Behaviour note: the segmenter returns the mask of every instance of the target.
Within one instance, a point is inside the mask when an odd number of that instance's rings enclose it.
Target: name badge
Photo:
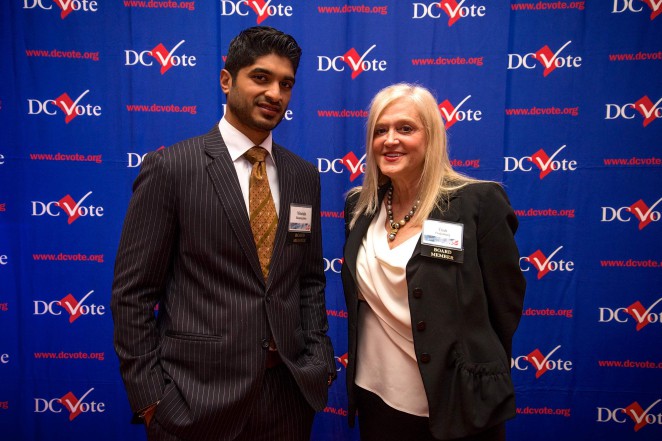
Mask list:
[[[421,236],[421,254],[425,256],[449,261],[459,263],[463,263],[463,233],[464,225],[460,223],[449,222],[429,219],[424,221]]]
[[[291,243],[308,243],[310,240],[312,220],[312,206],[299,204],[290,204],[288,228],[288,241]]]

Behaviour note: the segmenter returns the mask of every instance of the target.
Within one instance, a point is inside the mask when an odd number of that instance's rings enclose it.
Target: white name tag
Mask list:
[[[429,219],[424,221],[421,236],[421,254],[425,256],[457,263],[463,263],[463,224]]]
[[[454,249],[457,250],[463,250],[463,224],[428,219],[424,221],[422,232],[422,236],[421,243],[427,245]]]
[[[288,228],[288,242],[296,244],[301,244],[310,242],[312,222],[312,206],[299,204],[290,204]]]
[[[288,230],[290,232],[299,232],[310,233],[312,220],[312,206],[305,205],[291,204],[290,209],[289,225]]]

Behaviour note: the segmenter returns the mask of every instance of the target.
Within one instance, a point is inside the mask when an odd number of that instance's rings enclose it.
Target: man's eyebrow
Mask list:
[[[263,73],[271,75],[273,74],[273,72],[267,69],[258,67],[256,67],[252,69],[251,70],[249,73]]]
[[[264,68],[259,67],[255,67],[248,73],[250,74],[261,73],[269,75],[274,75],[274,74],[271,70]],[[295,82],[295,78],[292,76],[287,75],[282,79],[285,81],[290,81],[293,85]]]

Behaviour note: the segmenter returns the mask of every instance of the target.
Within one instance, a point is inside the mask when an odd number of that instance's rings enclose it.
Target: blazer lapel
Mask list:
[[[262,273],[244,200],[237,176],[236,170],[219,131],[216,125],[204,138],[205,152],[213,159],[206,168],[215,189],[216,193],[224,207],[230,224],[236,235],[240,244],[252,267],[261,280],[263,279]]]
[[[273,158],[278,170],[279,193],[280,207],[278,215],[278,221],[272,256],[271,266],[267,282],[267,288],[269,285],[273,275],[276,271],[280,259],[276,257],[281,255],[286,242],[288,229],[289,215],[289,208],[292,201],[296,183],[296,178],[288,165],[285,161],[285,156],[281,154],[280,147],[274,143],[272,150]]]
[[[344,255],[345,263],[356,283],[356,260],[359,248],[376,213],[372,215],[363,214],[358,218],[347,239],[345,246]],[[378,209],[381,209],[381,204],[388,188],[388,185],[383,185],[378,192],[378,200],[379,202]]]

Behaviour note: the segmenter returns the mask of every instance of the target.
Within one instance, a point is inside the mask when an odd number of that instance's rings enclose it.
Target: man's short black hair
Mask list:
[[[256,26],[244,30],[231,41],[229,47],[224,67],[231,75],[234,80],[239,70],[247,66],[254,64],[257,58],[271,54],[275,54],[287,58],[291,61],[294,73],[296,73],[301,55],[302,51],[295,39],[291,36],[271,27],[261,26]]]

